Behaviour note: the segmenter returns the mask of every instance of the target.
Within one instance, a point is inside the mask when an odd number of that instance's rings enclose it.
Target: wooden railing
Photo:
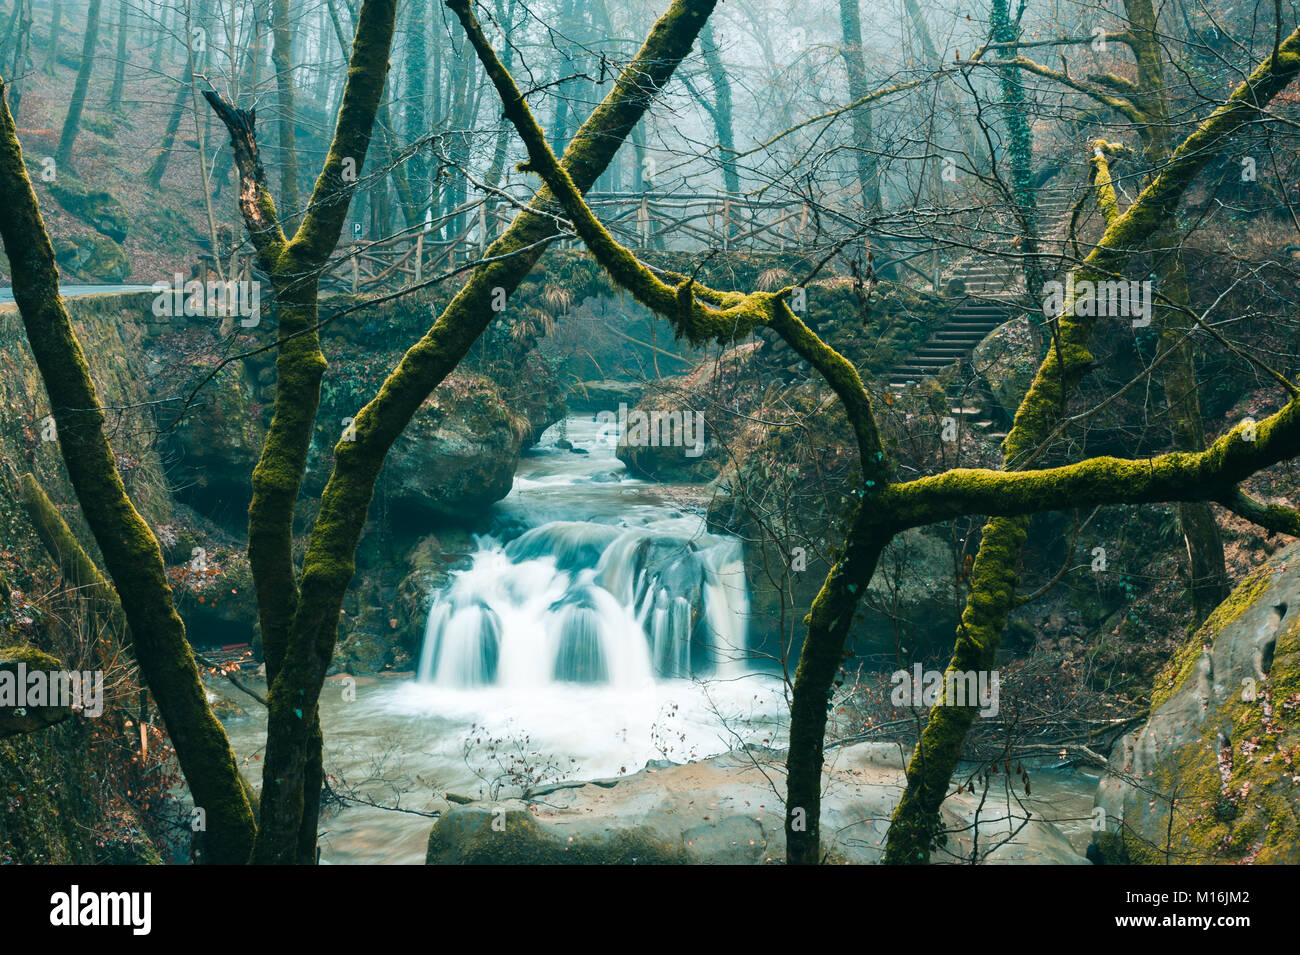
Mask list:
[[[802,247],[811,238],[809,205],[800,201],[756,200],[741,196],[690,194],[632,194],[592,193],[586,198],[596,214],[620,242],[635,250],[784,252]],[[521,210],[519,205],[496,197],[472,201],[423,224],[376,240],[355,239],[345,234],[321,279],[321,291],[359,294],[410,287],[478,259]],[[243,248],[223,258],[223,273],[227,280],[248,279],[252,271],[252,253]],[[215,261],[209,253],[200,256],[201,279],[214,277]],[[580,247],[579,239],[557,239],[560,247]]]

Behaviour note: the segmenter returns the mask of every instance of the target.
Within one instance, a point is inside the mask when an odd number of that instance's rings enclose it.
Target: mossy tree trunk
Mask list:
[[[265,861],[294,861],[299,850],[295,820],[305,822],[303,793],[312,757],[320,751],[306,714],[314,714],[335,643],[342,601],[354,572],[355,552],[385,455],[426,397],[455,368],[496,314],[491,305],[495,294],[511,295],[558,231],[554,219],[523,212],[487,250],[488,264],[480,265],[423,338],[410,349],[376,395],[354,418],[355,439],[336,444],[334,469],[322,495],[320,510],[304,558],[299,595],[283,663],[271,692],[258,857]],[[691,46],[713,6],[713,0],[677,0],[655,26],[645,44],[571,142],[564,161],[575,180],[586,188],[598,177]],[[546,193],[537,195],[529,205],[546,204]]]
[[[72,170],[72,148],[79,131],[81,118],[95,57],[95,48],[98,38],[102,0],[90,0],[81,60],[55,156],[58,167],[64,170]]]
[[[345,176],[345,162],[362,170],[385,86],[395,21],[396,0],[367,0],[360,12],[341,109],[331,146],[308,208],[291,239],[285,235],[265,181],[250,114],[230,107],[214,93],[205,94],[228,128],[241,182],[240,208],[260,262],[273,284],[277,314],[276,391],[272,419],[252,480],[253,495],[249,511],[249,558],[257,589],[259,616],[268,684],[272,734],[277,712],[292,711],[315,749],[304,762],[306,776],[299,783],[295,810],[286,816],[282,803],[266,795],[270,787],[265,779],[255,862],[314,862],[315,826],[322,774],[320,755],[321,735],[316,707],[286,696],[281,679],[299,593],[293,554],[293,518],[319,405],[321,382],[326,365],[317,330],[318,275],[337,246],[355,187]]]
[[[1300,31],[1296,31],[1281,45],[1278,56],[1265,62],[1171,154],[1168,161],[1127,210],[1119,212],[1104,152],[1099,147],[1093,159],[1095,182],[1109,224],[1097,245],[1075,271],[1076,280],[1101,281],[1120,274],[1129,257],[1142,251],[1168,223],[1189,183],[1241,128],[1259,118],[1261,109],[1300,73]],[[939,812],[975,712],[967,707],[935,706],[908,764],[906,791],[895,811],[887,839],[886,862],[903,864],[927,862],[941,831]],[[987,521],[972,570],[971,585],[949,670],[991,670],[1013,600],[1029,520],[1024,516],[1001,516]],[[1059,340],[1049,351],[1018,410],[1010,433],[1002,445],[1007,468],[1016,469],[1050,437],[1080,379],[1091,369],[1094,360],[1088,348],[1095,319],[1073,315],[1073,302],[1067,302],[1059,324]],[[1190,499],[1208,499],[1209,492]]]
[[[1045,280],[1039,255],[1038,217],[1033,170],[1033,140],[1029,120],[1029,106],[1024,86],[1015,67],[1002,71],[1000,78],[1003,112],[1008,131],[1007,157],[1011,175],[1014,210],[1021,231],[1026,289],[1032,300],[1042,294]],[[1008,0],[993,0],[991,11],[992,39],[1001,45],[996,55],[1003,59],[1015,59],[1015,43],[1019,38],[1019,26],[1011,20]]]
[[[13,122],[0,86],[0,188],[7,200],[0,204],[0,233],[11,265],[14,295],[36,363],[46,387],[59,438],[59,447],[73,486],[114,583],[133,638],[134,651],[142,673],[163,718],[195,802],[205,812],[207,829],[203,841],[203,859],[213,863],[242,863],[248,860],[254,837],[253,810],[225,733],[211,710],[171,594],[158,541],[133,506],[118,473],[104,427],[105,418],[84,356],[60,296],[54,255],[22,157]]]

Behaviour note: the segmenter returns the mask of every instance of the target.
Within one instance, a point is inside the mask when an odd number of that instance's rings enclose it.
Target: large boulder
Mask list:
[[[484,805],[464,805],[453,807],[431,832],[427,849],[426,864],[525,864],[544,865],[567,864],[680,864],[690,861],[681,847],[662,840],[651,830],[638,827],[587,833],[580,839],[562,836],[545,828],[520,804],[514,803],[509,808]]]
[[[29,676],[38,672],[51,675],[63,669],[61,661],[30,646],[19,645],[0,649],[0,738],[34,732],[68,719],[72,714],[71,706],[48,699],[42,700],[38,706],[27,703],[26,695],[30,686]],[[19,701],[28,705],[18,706]]]
[[[1300,842],[1295,837],[1294,820],[1300,812],[1300,603],[1300,546],[1299,542],[1277,552],[1267,563],[1245,579],[1171,660],[1155,681],[1150,717],[1142,727],[1120,740],[1096,796],[1107,826],[1094,840],[1106,862],[1171,863],[1300,863]]]
[[[523,445],[531,430],[528,421],[508,408],[491,380],[471,375],[451,377],[423,404],[391,448],[381,481],[391,508],[417,519],[463,523],[480,515],[510,491]]]
[[[679,862],[722,864],[764,864],[784,857],[783,753],[760,747],[680,765],[658,761],[631,775],[583,782],[560,782],[533,791],[529,803],[511,799],[455,805],[433,828],[428,845],[428,863]],[[1049,818],[1067,820],[1082,813],[1087,804],[1059,793],[1040,794],[1038,802],[1011,799],[996,786],[985,796],[973,794],[953,796],[943,802],[943,817],[950,834],[943,859],[966,862],[973,856],[985,864],[1086,864],[1086,859]],[[875,863],[881,860],[888,821],[906,782],[898,746],[863,743],[830,751],[820,825],[828,860],[850,863]]]
[[[116,242],[123,242],[128,234],[129,218],[123,204],[107,191],[91,189],[65,175],[49,186],[51,192],[67,212]]]
[[[1026,314],[1007,322],[995,329],[981,341],[972,354],[972,366],[984,380],[993,396],[1009,418],[1013,418],[1036,373],[1038,364],[1030,321],[1030,316]]]
[[[131,269],[130,263],[122,247],[110,237],[99,235],[88,235],[73,239],[59,238],[53,242],[56,260],[63,268],[78,277],[102,280],[106,282],[122,282],[130,275]]]

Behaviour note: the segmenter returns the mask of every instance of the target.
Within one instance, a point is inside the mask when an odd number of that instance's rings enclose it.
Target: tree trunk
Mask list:
[[[860,600],[874,573],[881,553],[890,536],[871,527],[873,508],[860,503],[851,525],[849,547],[830,572],[812,606],[807,622],[807,631],[793,685],[790,732],[787,752],[786,857],[787,864],[817,864],[821,861],[820,806],[826,725],[835,680],[843,663],[845,642]]]
[[[71,170],[73,144],[77,136],[94,61],[95,48],[98,36],[102,0],[90,0],[81,61],[56,153],[56,163],[60,169]]]
[[[278,156],[281,169],[280,207],[284,210],[282,220],[286,223],[299,214],[300,204],[295,138],[295,111],[292,66],[291,31],[289,0],[273,0],[272,13],[273,46],[272,59],[276,69],[279,147]]]
[[[882,204],[878,168],[875,152],[871,106],[862,106],[853,111],[853,127],[855,159],[864,212],[868,215],[879,214]],[[845,61],[850,102],[859,100],[869,93],[862,43],[859,0],[839,0],[842,38],[841,57]]]
[[[0,189],[8,199],[0,205],[0,233],[10,260],[14,294],[34,357],[48,393],[59,436],[59,446],[72,483],[115,586],[133,638],[135,654],[143,676],[160,710],[190,790],[207,823],[202,849],[204,861],[229,864],[247,862],[253,843],[253,812],[225,732],[211,711],[180,619],[174,607],[159,544],[126,495],[104,428],[105,419],[84,355],[58,291],[58,276],[53,253],[23,161],[14,125],[0,86]]]
[[[128,54],[127,42],[129,15],[127,0],[120,0],[118,10],[116,58],[113,81],[109,98],[111,109],[121,112],[123,105],[122,101],[124,93],[125,73]]]
[[[407,28],[407,40],[404,66],[405,86],[402,118],[403,124],[403,135],[407,144],[416,142],[428,134],[426,110],[427,86],[427,59],[425,6],[428,0],[414,0]],[[422,148],[408,163],[410,177],[417,182],[424,182],[428,175],[426,150]],[[408,221],[414,211],[418,217],[423,215],[423,210],[407,210]]]
[[[715,101],[710,112],[718,142],[718,161],[723,173],[725,193],[736,196],[740,191],[740,182],[735,160],[735,145],[731,85],[710,25],[706,24],[705,30],[701,33],[700,44],[701,50],[715,94]],[[738,224],[734,224],[733,229],[738,228]]]
[[[954,122],[962,138],[969,162],[977,169],[986,164],[988,159],[985,147],[968,119],[967,114],[953,94],[949,85],[941,80],[941,95],[951,111]],[[904,7],[912,24],[926,60],[926,68],[933,71],[942,69],[944,65],[941,55],[933,43],[924,14],[916,0],[904,0]]]
[[[1028,117],[1028,101],[1017,70],[1009,68],[1000,72],[999,78],[1003,102],[1003,112],[1008,131],[1008,163],[1011,173],[1013,206],[1021,233],[1027,296],[1033,301],[1043,294],[1045,279],[1039,257],[1038,217],[1033,169],[1033,139]],[[1008,0],[993,0],[991,12],[993,42],[1014,44],[1019,38],[1018,25],[1011,23]],[[1000,59],[1015,59],[1015,47],[998,48],[997,54]]]
[[[32,0],[18,0],[15,12],[17,31],[14,43],[13,65],[10,74],[13,78],[10,94],[10,99],[15,120],[20,118],[22,87],[30,57],[31,31],[33,26]]]
[[[156,190],[160,188],[171,153],[174,147],[175,139],[186,104],[190,97],[194,79],[193,74],[189,72],[189,65],[193,59],[187,57],[187,76],[178,89],[159,150],[145,175],[146,182],[152,190]]]
[[[61,0],[53,0],[51,8],[51,16],[46,58],[43,68],[44,72],[52,75],[58,61],[59,42],[62,23],[62,7]]]

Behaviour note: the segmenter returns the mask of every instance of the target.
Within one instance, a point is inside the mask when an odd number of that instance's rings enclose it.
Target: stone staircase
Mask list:
[[[900,393],[907,385],[918,383],[928,377],[934,377],[953,364],[965,366],[975,348],[984,338],[1001,324],[1013,317],[1013,305],[1008,301],[986,300],[966,300],[953,310],[947,323],[939,329],[914,353],[894,366],[888,377],[889,388]]]
[[[953,415],[964,420],[963,427],[972,427],[998,439],[1005,436],[990,414],[984,414],[985,401],[970,362],[973,351],[985,337],[1023,308],[1025,297],[1023,275],[1012,253],[1012,239],[996,238],[990,243],[991,251],[969,254],[955,263],[948,275],[949,286],[963,287],[966,298],[953,309],[948,321],[912,354],[895,365],[886,378],[889,389],[901,394],[908,386],[936,376],[956,364],[957,373],[949,387],[949,398],[954,401]],[[1041,244],[1040,254],[1047,258],[1063,237],[1074,198],[1069,189],[1040,190],[1038,198]]]

